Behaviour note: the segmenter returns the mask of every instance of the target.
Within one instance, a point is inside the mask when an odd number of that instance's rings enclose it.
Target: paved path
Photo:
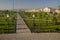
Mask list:
[[[0,40],[60,40],[60,33],[17,33],[15,34],[0,34]]]
[[[17,33],[31,33],[31,32],[28,27],[23,20],[19,14],[18,12],[17,14]]]

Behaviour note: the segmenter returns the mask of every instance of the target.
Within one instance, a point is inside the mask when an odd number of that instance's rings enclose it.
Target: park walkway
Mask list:
[[[25,23],[24,22],[20,15],[17,13],[17,33],[9,34],[0,34],[0,40],[60,40],[60,33],[31,33],[29,29]]]
[[[20,18],[22,17],[18,14],[20,13],[17,13],[17,33],[30,33],[30,31],[28,27],[23,20],[23,18]]]

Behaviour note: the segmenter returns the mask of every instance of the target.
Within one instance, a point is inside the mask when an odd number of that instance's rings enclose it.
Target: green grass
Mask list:
[[[32,32],[38,32],[36,33],[41,32],[60,32],[60,22],[56,22],[56,19],[57,21],[60,20],[60,14],[53,13],[55,14],[51,13],[47,14],[48,13],[40,12],[34,12],[36,13],[32,12],[25,12],[23,13],[23,12],[19,14],[23,17],[21,18],[24,18],[25,21],[27,25],[28,25]],[[32,16],[34,13],[35,17],[34,22],[32,19],[34,18]],[[47,20],[51,20],[52,21],[47,21]],[[57,15],[59,16],[56,16]],[[54,19],[54,17],[55,17],[55,18]],[[34,26],[34,24],[35,24],[35,25]]]

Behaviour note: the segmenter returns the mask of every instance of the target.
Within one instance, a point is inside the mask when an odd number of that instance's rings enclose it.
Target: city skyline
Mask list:
[[[58,6],[59,4],[60,6],[60,0],[14,0],[14,9],[31,9],[36,8],[34,9],[39,8],[43,8],[48,7],[57,8]],[[0,0],[0,10],[9,9],[13,9],[13,0]]]

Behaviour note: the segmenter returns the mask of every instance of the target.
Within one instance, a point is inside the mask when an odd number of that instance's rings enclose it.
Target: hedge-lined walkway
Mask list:
[[[17,15],[17,31],[16,29],[17,33],[30,33],[30,30],[23,20],[19,14],[18,12]]]

